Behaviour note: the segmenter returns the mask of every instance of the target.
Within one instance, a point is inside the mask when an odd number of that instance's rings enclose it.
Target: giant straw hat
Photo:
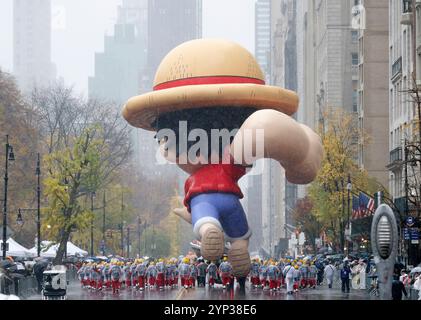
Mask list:
[[[219,39],[200,39],[186,42],[173,49],[162,61],[156,73],[153,91],[130,99],[123,108],[123,117],[133,126],[149,130],[154,130],[154,123],[159,115],[175,111],[223,106],[228,107],[249,107],[258,109],[273,109],[291,115],[296,112],[298,105],[298,96],[294,92],[278,87],[270,86],[265,84],[264,75],[256,60],[251,53],[241,46],[233,42]]]

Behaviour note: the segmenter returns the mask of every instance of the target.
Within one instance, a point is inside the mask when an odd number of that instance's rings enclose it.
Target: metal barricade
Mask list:
[[[5,275],[1,274],[0,277],[0,293],[7,295],[14,295],[24,298],[37,293],[37,282],[35,276],[30,276],[19,279],[8,279]]]
[[[18,291],[17,295],[20,297],[27,297],[33,295],[37,293],[37,288],[38,284],[36,278],[33,276],[29,276],[18,280]]]

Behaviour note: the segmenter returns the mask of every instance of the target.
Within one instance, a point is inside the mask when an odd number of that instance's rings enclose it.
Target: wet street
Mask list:
[[[68,299],[71,300],[368,300],[376,298],[368,294],[366,290],[353,290],[348,294],[344,293],[338,288],[329,289],[325,286],[318,287],[317,289],[307,289],[301,290],[293,295],[287,295],[285,288],[278,292],[270,292],[269,290],[255,289],[251,289],[247,286],[245,294],[240,292],[238,288],[231,290],[224,290],[219,285],[214,288],[203,287],[191,289],[178,288],[161,290],[155,289],[148,289],[142,292],[132,289],[122,289],[119,294],[114,294],[108,290],[100,292],[91,291],[81,288],[79,283],[73,281],[68,288]],[[41,295],[34,295],[27,300],[41,300]]]

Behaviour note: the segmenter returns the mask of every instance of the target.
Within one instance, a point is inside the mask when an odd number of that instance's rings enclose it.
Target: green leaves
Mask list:
[[[316,179],[309,188],[309,196],[313,205],[312,213],[322,225],[323,229],[330,235],[331,241],[336,244],[339,248],[343,248],[342,242],[344,229],[340,227],[346,222],[348,213],[347,190],[348,175],[351,176],[353,190],[363,190],[370,194],[374,194],[377,184],[374,178],[370,178],[365,170],[359,167],[355,160],[357,158],[359,145],[369,143],[369,138],[365,133],[360,130],[356,117],[352,114],[346,112],[342,109],[330,109],[325,114],[326,130],[321,134],[325,155],[321,169]]]
[[[73,231],[78,230],[82,231],[89,227],[94,215],[90,210],[86,209],[86,201],[85,197],[98,190],[102,181],[102,167],[104,163],[103,159],[107,157],[107,148],[103,148],[100,137],[101,131],[96,125],[92,125],[84,130],[80,136],[71,138],[71,143],[67,146],[53,152],[45,156],[44,160],[48,175],[44,180],[44,192],[48,200],[48,206],[45,211],[45,222],[53,227],[47,230],[51,237],[55,237],[59,236],[61,230]]]

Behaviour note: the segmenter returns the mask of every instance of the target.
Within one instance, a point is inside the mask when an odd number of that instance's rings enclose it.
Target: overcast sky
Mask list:
[[[65,18],[53,20],[54,27],[52,37],[52,60],[56,64],[58,76],[63,78],[67,84],[74,84],[78,90],[87,93],[88,77],[94,75],[94,53],[102,51],[103,47],[104,34],[112,32],[118,7],[122,0],[52,0],[53,12],[63,17],[61,8],[64,8]],[[256,0],[203,0],[203,37],[223,37],[238,42],[254,53],[254,4]],[[12,72],[13,64],[13,48],[12,44],[13,38],[13,0],[0,0],[0,67],[4,70]]]

